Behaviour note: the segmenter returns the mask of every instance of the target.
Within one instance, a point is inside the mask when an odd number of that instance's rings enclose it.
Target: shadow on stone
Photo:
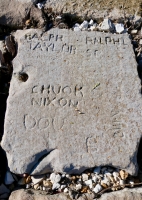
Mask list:
[[[139,167],[139,168],[142,172],[142,137],[139,144],[139,146],[137,156],[137,160]]]
[[[1,162],[0,167],[0,185],[3,181],[5,176],[5,174],[7,170],[7,160],[6,155],[4,151],[1,147],[0,145],[0,160],[1,160],[0,164]]]

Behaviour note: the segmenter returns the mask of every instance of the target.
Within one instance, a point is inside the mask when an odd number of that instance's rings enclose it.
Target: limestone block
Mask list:
[[[119,35],[114,35],[109,33],[91,32],[74,32],[70,30],[63,30],[54,28],[42,35],[40,30],[35,30],[17,31],[15,37],[18,42],[18,53],[13,62],[14,69],[7,103],[7,107],[2,145],[7,154],[10,171],[19,174],[26,173],[35,174],[42,174],[53,171],[70,173],[80,173],[86,169],[91,167],[103,165],[111,165],[118,168],[124,169],[131,174],[136,175],[138,166],[136,157],[142,129],[141,124],[141,112],[142,108],[141,95],[139,91],[141,87],[137,71],[137,66],[131,42],[127,34]]]

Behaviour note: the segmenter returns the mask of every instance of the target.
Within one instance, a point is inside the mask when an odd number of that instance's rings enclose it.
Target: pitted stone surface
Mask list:
[[[2,142],[2,146],[5,150],[7,154],[10,170],[15,173],[20,174],[25,172],[35,174],[40,174],[54,171],[72,173],[81,173],[84,169],[101,165],[110,165],[127,170],[131,174],[137,174],[137,165],[136,156],[139,142],[141,135],[141,110],[142,110],[140,90],[140,82],[137,72],[137,66],[130,39],[128,35],[113,35],[108,33],[88,32],[76,33],[70,30],[65,30],[53,29],[41,36],[40,30],[35,30],[17,31],[15,36],[18,41],[18,53],[13,63],[14,69],[10,89],[5,120],[5,130]]]

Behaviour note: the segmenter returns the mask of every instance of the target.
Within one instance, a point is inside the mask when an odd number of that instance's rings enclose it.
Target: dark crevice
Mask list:
[[[138,149],[137,157],[137,161],[139,166],[140,171],[142,171],[142,138],[141,138]]]
[[[0,65],[1,63],[0,72],[0,140],[1,142],[2,138],[4,131],[4,123],[6,108],[6,103],[9,93],[10,82],[11,80],[13,69],[12,61],[15,56],[16,56],[16,45],[14,39],[8,32],[4,32],[2,36],[1,34],[0,37],[4,42],[5,40],[5,46],[7,43],[7,48],[4,53],[0,51]],[[1,161],[0,166],[0,184],[3,182],[5,175],[6,172],[8,167],[7,162],[6,154],[0,145],[0,157]],[[13,49],[14,47],[15,49]],[[6,35],[8,36],[5,36]]]

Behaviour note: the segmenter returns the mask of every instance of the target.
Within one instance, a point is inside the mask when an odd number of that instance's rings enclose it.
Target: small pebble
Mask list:
[[[82,173],[82,179],[83,181],[87,181],[88,179],[88,175],[84,173],[83,175]]]
[[[39,184],[38,183],[33,186],[35,190],[38,190],[39,188]]]
[[[90,26],[93,26],[94,23],[92,19],[91,19],[89,23]]]
[[[96,194],[97,193],[101,191],[103,189],[101,185],[99,184],[97,184],[93,190]]]
[[[60,184],[58,183],[53,183],[52,190],[55,190],[60,188]]]
[[[26,183],[26,189],[29,189],[31,186],[32,185],[28,183],[27,185]]]
[[[76,189],[77,191],[82,189],[82,185],[80,184],[76,184]]]
[[[64,190],[64,194],[65,193],[69,192],[68,188],[65,188]]]
[[[142,39],[140,39],[139,42],[140,45],[142,45]]]
[[[125,185],[125,180],[120,180],[119,183],[121,185]]]
[[[128,178],[128,173],[126,171],[122,170],[121,169],[119,173],[122,180],[126,180],[127,176]]]
[[[78,27],[82,30],[86,30],[88,27],[88,23],[89,25],[88,21],[83,21],[83,23]]]
[[[43,4],[42,3],[38,3],[37,6],[40,10],[41,9],[43,8]]]
[[[129,185],[130,183],[131,187],[134,187],[134,181],[133,180],[129,180],[128,183]]]
[[[101,30],[112,31],[114,30],[114,26],[112,22],[107,18],[105,19],[104,20],[102,23],[100,28]]]
[[[52,183],[48,180],[43,180],[43,186],[47,188],[51,188],[50,189],[52,188]]]
[[[43,186],[42,190],[45,191],[47,189]]]
[[[46,176],[40,175],[38,176],[31,176],[31,179],[34,185],[35,184],[42,182],[45,177]]]
[[[122,33],[124,30],[124,24],[118,23],[116,25],[115,23],[115,28],[117,33]]]
[[[70,175],[68,174],[66,174],[66,178],[70,178]]]
[[[94,182],[95,184],[98,180],[98,177],[96,176],[95,175],[92,179]]]
[[[87,187],[88,185],[91,190],[93,186],[93,183],[91,179],[90,179],[86,181],[85,180],[85,185],[86,183]]]
[[[61,185],[61,189],[62,191],[65,187],[66,189],[66,185]]]
[[[138,30],[131,30],[131,34],[137,34]]]
[[[87,193],[88,187],[89,186],[83,186],[81,190],[81,193]]]
[[[32,181],[31,176],[29,176],[26,178],[26,182],[27,184],[31,182]]]
[[[59,183],[61,179],[61,176],[58,174],[53,173],[50,175],[50,179],[52,183]]]

